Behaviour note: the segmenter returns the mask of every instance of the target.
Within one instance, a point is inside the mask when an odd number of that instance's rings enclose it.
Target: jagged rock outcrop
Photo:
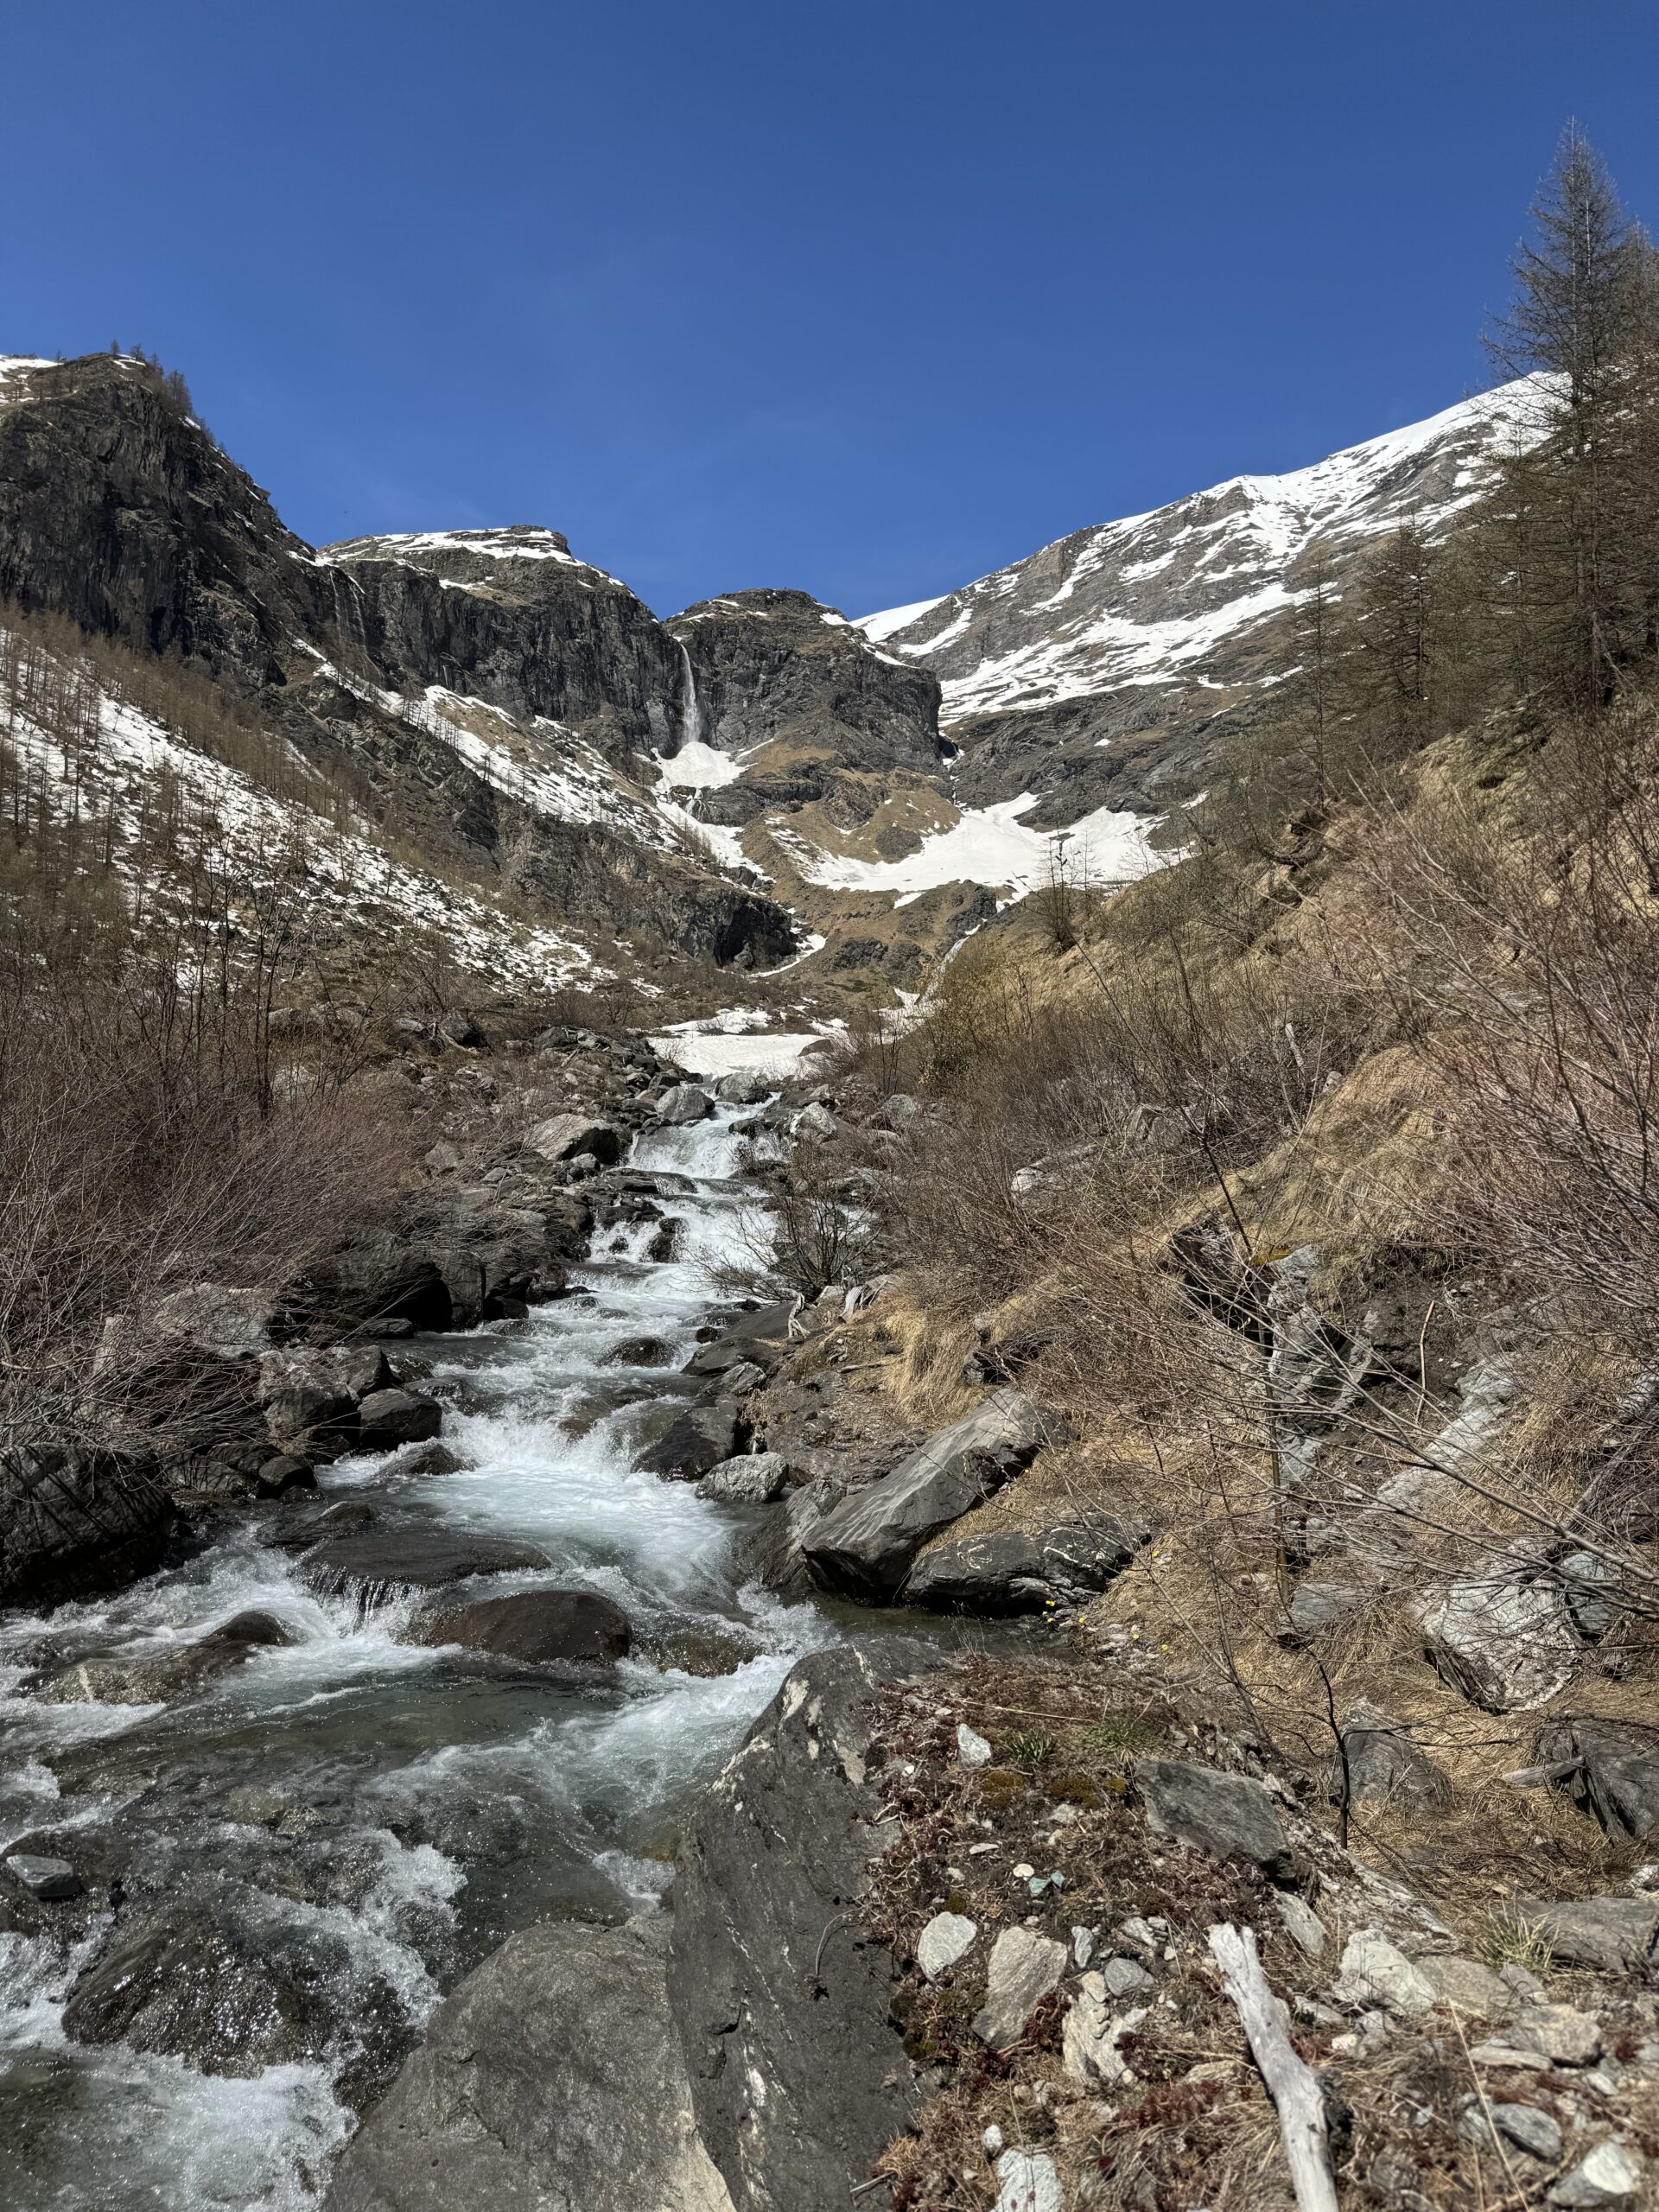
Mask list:
[[[594,770],[662,747],[682,724],[686,666],[678,645],[626,587],[572,556],[559,534],[530,528],[358,541],[318,554],[283,525],[267,498],[190,413],[181,387],[143,361],[101,355],[10,372],[0,406],[0,599],[72,621],[143,653],[170,653],[198,664],[261,722],[321,765],[348,772],[365,799],[394,819],[402,842],[493,872],[512,849],[518,890],[556,918],[608,931],[648,928],[685,950],[763,964],[794,950],[787,914],[757,891],[683,855],[637,798],[630,807]],[[511,766],[493,759],[488,741],[432,711],[424,695],[435,685],[511,719]]]
[[[1099,806],[1156,806],[1198,781],[1219,743],[1236,738],[1260,709],[1272,622],[1287,603],[1300,564],[1317,549],[1338,584],[1388,529],[1410,516],[1431,531],[1476,495],[1506,440],[1536,434],[1541,414],[1523,379],[1282,476],[1240,476],[1147,513],[1083,530],[938,600],[864,618],[861,626],[886,650],[943,679],[944,731],[963,749],[952,786],[960,801],[980,806],[1033,791],[1043,800],[1032,822],[1058,827]]]
[[[621,1928],[547,1923],[516,1935],[465,1980],[433,2018],[426,2039],[346,2152],[327,2200],[328,2212],[458,2212],[474,2207],[514,2212],[731,2212],[731,2199],[697,2133],[683,2057],[666,2005],[663,1933],[635,1922]]]
[[[768,810],[787,810],[823,797],[844,771],[885,776],[899,770],[937,778],[942,757],[938,736],[938,686],[932,676],[878,650],[837,612],[797,590],[745,590],[699,603],[671,620],[666,628],[683,646],[696,682],[692,711],[680,733],[728,753],[753,753],[764,746],[777,747],[735,783],[705,793],[702,811],[710,820],[741,823]]]
[[[686,2056],[699,2131],[739,2212],[829,2212],[843,2205],[874,2158],[910,2117],[911,2070],[888,2015],[893,1970],[891,1955],[860,1927],[860,1900],[868,1892],[868,1859],[880,1848],[880,1801],[869,1775],[873,1727],[868,1707],[879,1675],[868,1655],[842,1649],[813,1656],[796,1669],[696,1813],[681,1850],[674,1888],[668,1996]],[[903,1657],[889,1652],[882,1663],[897,1669]]]
[[[158,1470],[143,1459],[112,1452],[51,1446],[16,1447],[0,1452],[0,1604],[47,1605],[100,1590],[118,1587],[157,1566],[178,1519],[172,1502],[160,1484]]]
[[[349,642],[400,691],[436,684],[481,699],[514,716],[556,720],[619,760],[637,750],[669,750],[683,711],[684,662],[671,634],[624,583],[573,555],[563,533],[522,524],[512,527],[361,538],[325,547],[316,557],[338,573],[335,618]]]

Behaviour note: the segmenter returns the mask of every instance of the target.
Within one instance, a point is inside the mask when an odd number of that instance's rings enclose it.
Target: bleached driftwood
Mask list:
[[[1283,2145],[1300,2212],[1337,2212],[1337,2196],[1331,2167],[1323,2096],[1315,2076],[1290,2044],[1287,2009],[1270,1988],[1261,1964],[1254,1929],[1221,1923],[1209,1929],[1208,1947],[1221,1973],[1225,1991],[1238,2013],[1253,2056],[1277,2111]]]

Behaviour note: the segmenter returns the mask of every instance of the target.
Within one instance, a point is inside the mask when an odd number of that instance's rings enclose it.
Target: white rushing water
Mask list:
[[[652,1910],[678,1817],[802,1653],[838,1633],[823,1612],[744,1584],[738,1560],[746,1517],[630,1467],[690,1388],[677,1373],[717,1297],[708,1270],[737,1254],[747,1232],[735,1141],[727,1116],[639,1141],[629,1164],[693,1179],[661,1205],[684,1224],[675,1258],[650,1264],[633,1226],[601,1233],[578,1280],[591,1288],[513,1323],[425,1344],[461,1472],[400,1474],[401,1456],[340,1462],[321,1478],[327,1493],[372,1504],[377,1530],[438,1523],[535,1545],[552,1566],[479,1584],[480,1592],[553,1586],[602,1591],[633,1623],[636,1654],[595,1682],[544,1679],[400,1640],[411,1601],[362,1611],[353,1597],[319,1594],[258,1523],[130,1591],[0,1627],[0,1841],[68,1834],[122,1873],[124,1925],[155,1912],[226,1918],[264,1955],[295,1956],[331,1998],[327,2047],[241,2080],[210,2075],[176,2058],[71,2042],[60,2023],[67,1988],[111,1924],[104,1911],[70,1955],[38,1932],[0,1932],[0,2209],[10,2212],[296,2212],[315,2203],[353,2120],[345,2097],[380,2032],[404,2043],[459,1974],[514,1929],[550,1913]],[[293,1639],[168,1707],[45,1703],[21,1686],[29,1667],[189,1643],[250,1606],[276,1614]],[[617,1365],[617,1349],[645,1335],[662,1340],[664,1365]],[[716,1642],[739,1647],[732,1671],[704,1675],[683,1664]]]

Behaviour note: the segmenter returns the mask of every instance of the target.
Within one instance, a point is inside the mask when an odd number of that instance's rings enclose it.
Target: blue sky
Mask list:
[[[1278,471],[1437,410],[1486,380],[1478,328],[1505,296],[1505,263],[1563,120],[1578,114],[1637,213],[1659,217],[1659,9],[1631,0],[726,0],[719,6],[558,0],[283,0],[280,8],[113,0],[32,9],[12,0],[3,29],[0,351],[67,353],[138,342],[186,373],[203,416],[306,537],[513,521],[547,522],[664,612],[722,588],[796,584],[853,613],[940,593],[1080,525],[1149,507],[1238,471]]]

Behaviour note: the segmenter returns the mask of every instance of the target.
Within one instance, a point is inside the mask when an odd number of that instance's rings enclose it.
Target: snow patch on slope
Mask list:
[[[1059,832],[1028,827],[1019,818],[1039,803],[1035,796],[1027,792],[1009,801],[964,811],[951,827],[926,836],[918,852],[897,861],[867,861],[823,851],[783,826],[772,824],[772,835],[787,848],[805,880],[823,888],[904,893],[906,902],[928,889],[963,881],[1006,888],[1020,896],[1049,881],[1061,849],[1071,878],[1106,886],[1144,874],[1160,862],[1146,842],[1152,823],[1143,817],[1103,807]]]

